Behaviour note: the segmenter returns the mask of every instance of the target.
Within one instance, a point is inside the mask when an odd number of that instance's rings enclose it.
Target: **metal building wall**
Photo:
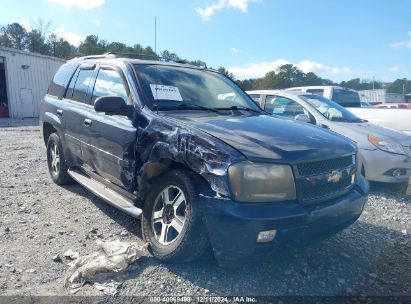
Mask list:
[[[386,90],[384,89],[376,89],[374,90],[363,90],[359,91],[360,96],[361,100],[364,100],[373,104],[376,103],[381,103],[385,102],[386,98]]]
[[[404,102],[405,98],[404,99],[404,95],[400,94],[391,93],[387,93],[386,89],[377,89],[373,90],[363,90],[359,91],[360,96],[361,100],[364,100],[369,102],[373,104],[376,103],[383,103],[390,102],[399,103]]]
[[[34,117],[38,117],[39,113],[39,105],[46,92],[52,78],[57,70],[66,60],[53,57],[6,48],[0,46],[0,56],[5,58],[6,77],[8,100],[9,116],[15,118]]]

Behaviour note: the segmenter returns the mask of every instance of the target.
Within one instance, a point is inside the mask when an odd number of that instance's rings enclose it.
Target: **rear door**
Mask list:
[[[94,108],[89,108],[87,112],[85,119],[82,125],[86,136],[85,153],[85,164],[88,169],[98,174],[107,180],[129,191],[134,190],[135,176],[135,151],[134,149],[137,131],[129,117],[117,115],[110,115],[95,112]],[[120,69],[113,66],[105,65],[99,67],[96,78],[93,84],[90,104],[94,105],[95,100],[99,97],[106,96],[118,96],[123,98],[125,103],[129,104],[133,103],[130,97],[130,91],[123,73]]]
[[[84,161],[84,148],[82,147],[86,140],[83,126],[86,113],[93,107],[89,104],[91,85],[95,72],[95,64],[82,64],[77,70],[70,82],[62,102],[64,107],[60,115],[64,117],[65,125],[65,133],[66,149],[69,156],[70,154],[70,166],[80,166]]]

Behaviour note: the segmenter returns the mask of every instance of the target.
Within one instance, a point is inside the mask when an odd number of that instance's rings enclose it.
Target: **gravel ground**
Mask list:
[[[263,262],[259,265],[230,269],[219,268],[211,258],[189,264],[179,265],[162,264],[149,256],[141,265],[121,287],[120,294],[137,296],[144,295],[245,295],[250,296],[283,295],[373,295],[411,296],[411,272],[410,229],[411,197],[405,195],[405,187],[394,187],[381,184],[372,184],[371,192],[364,213],[356,223],[332,238],[304,249],[288,249],[274,256],[272,260]],[[54,185],[48,174],[44,147],[39,128],[35,126],[0,128],[0,295],[71,295],[63,283],[67,262],[54,262],[52,257],[69,249],[77,250],[83,255],[97,250],[95,239],[111,240],[118,239],[142,242],[138,221],[116,210],[77,184],[61,187]],[[90,286],[85,286],[75,295],[102,295],[99,291]]]

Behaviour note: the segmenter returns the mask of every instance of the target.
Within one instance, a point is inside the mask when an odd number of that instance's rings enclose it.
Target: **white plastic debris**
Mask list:
[[[63,254],[65,258],[66,257],[69,258],[73,260],[78,259],[80,255],[79,252],[74,251],[70,249],[68,250]]]
[[[125,272],[134,269],[138,265],[131,265],[136,261],[142,257],[147,255],[147,245],[141,246],[136,243],[126,242],[122,242],[118,240],[104,242],[97,239],[97,243],[100,248],[100,252],[95,252],[87,256],[81,257],[70,263],[65,279],[66,285],[70,284],[71,293],[77,292],[86,282],[93,284],[94,287],[108,295],[115,295],[119,287],[126,278]]]

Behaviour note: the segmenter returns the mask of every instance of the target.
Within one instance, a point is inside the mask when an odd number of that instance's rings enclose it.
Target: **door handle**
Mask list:
[[[84,120],[84,124],[86,127],[90,127],[92,124],[92,120],[90,119],[86,119]]]
[[[59,116],[62,116],[63,114],[63,110],[61,109],[59,109],[56,111]]]

